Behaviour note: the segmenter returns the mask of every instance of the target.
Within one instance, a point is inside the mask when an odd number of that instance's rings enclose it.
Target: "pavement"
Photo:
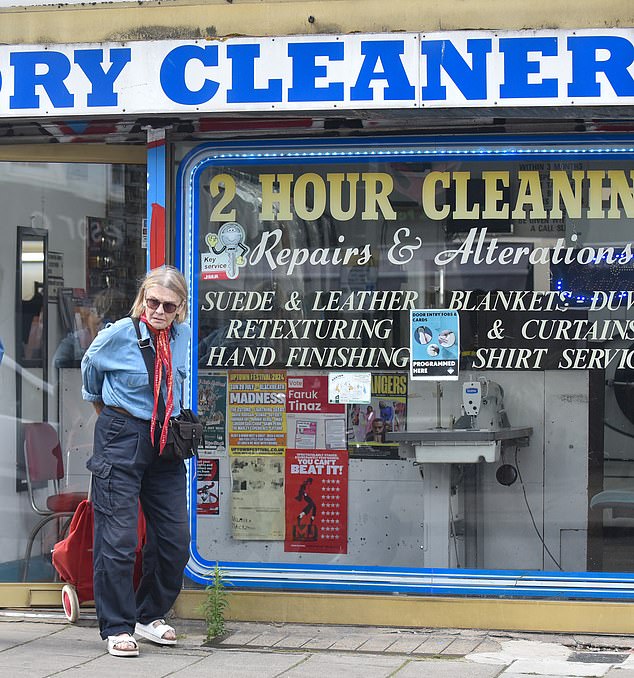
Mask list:
[[[107,654],[105,643],[99,637],[94,613],[82,611],[82,619],[71,625],[59,611],[2,611],[0,615],[0,677],[5,678],[111,678],[119,673],[127,678],[274,678],[525,678],[529,676],[566,678],[581,677],[634,678],[634,637],[522,633],[497,631],[417,628],[389,628],[241,622],[228,622],[225,636],[210,643],[206,643],[204,622],[171,618],[170,622],[177,630],[179,641],[177,646],[163,647],[139,639],[140,656],[136,658],[115,658]]]

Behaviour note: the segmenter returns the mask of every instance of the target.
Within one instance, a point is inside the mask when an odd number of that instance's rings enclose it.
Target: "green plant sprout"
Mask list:
[[[206,587],[207,596],[200,608],[204,615],[207,631],[206,640],[210,641],[219,636],[222,636],[226,631],[224,614],[228,604],[227,592],[224,582],[224,576],[222,571],[216,562],[211,581]]]

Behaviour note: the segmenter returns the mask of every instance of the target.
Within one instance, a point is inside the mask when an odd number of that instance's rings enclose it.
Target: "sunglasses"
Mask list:
[[[150,297],[146,297],[145,301],[147,305],[150,309],[155,311],[162,305],[165,313],[170,314],[174,313],[181,305],[182,302],[178,304],[171,302],[166,302]]]

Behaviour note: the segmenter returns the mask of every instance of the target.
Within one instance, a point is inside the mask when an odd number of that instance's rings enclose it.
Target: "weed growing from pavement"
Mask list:
[[[208,642],[222,635],[226,632],[225,621],[225,612],[228,605],[227,591],[224,582],[223,573],[216,562],[213,572],[213,576],[209,584],[205,589],[207,594],[206,598],[201,607],[201,611],[203,612],[207,630],[206,639]]]

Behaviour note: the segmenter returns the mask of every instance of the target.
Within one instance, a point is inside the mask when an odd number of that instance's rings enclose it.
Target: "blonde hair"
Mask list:
[[[145,296],[146,290],[154,286],[159,285],[171,290],[177,294],[182,300],[182,304],[176,314],[175,321],[179,323],[183,322],[186,318],[188,313],[188,292],[186,280],[180,271],[174,267],[169,265],[164,265],[148,272],[142,281],[131,309],[131,316],[137,318],[141,316],[144,310],[145,304]]]

